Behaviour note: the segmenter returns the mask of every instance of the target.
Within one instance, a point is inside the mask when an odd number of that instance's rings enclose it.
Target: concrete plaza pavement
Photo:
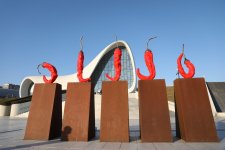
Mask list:
[[[14,150],[18,149],[25,150],[31,149],[36,150],[40,149],[41,150],[47,150],[45,149],[54,150],[89,150],[93,149],[100,150],[225,150],[225,117],[216,117],[215,120],[217,131],[218,136],[220,140],[218,143],[214,142],[195,142],[189,143],[175,137],[175,120],[173,116],[171,119],[172,131],[174,139],[172,143],[141,143],[139,136],[140,132],[139,131],[139,123],[138,119],[129,119],[130,127],[130,143],[99,142],[99,133],[100,121],[96,119],[96,126],[97,130],[96,133],[96,137],[92,140],[88,142],[64,142],[59,139],[60,138],[48,141],[28,140],[23,140],[27,119],[28,118],[8,117],[0,117],[0,150]]]

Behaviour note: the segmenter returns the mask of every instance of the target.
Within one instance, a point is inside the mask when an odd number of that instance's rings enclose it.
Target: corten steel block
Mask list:
[[[176,125],[177,137],[184,139],[185,141],[192,142],[217,142],[218,140],[214,121],[209,100],[205,82],[204,78],[193,78],[189,79],[176,79],[174,82],[175,99],[176,117]]]
[[[129,142],[129,120],[128,99],[128,85],[127,81],[103,81],[102,84],[102,95],[101,112],[100,133],[100,141],[103,142]]]
[[[62,121],[62,102],[61,89],[61,85],[56,83],[49,83],[47,84],[35,84],[34,90],[32,98],[31,103],[26,129],[24,139],[27,140],[49,140],[55,138],[60,137],[61,133]]]
[[[94,89],[93,85],[89,82],[81,82],[79,83],[68,83],[64,113],[62,129],[62,135],[61,139],[64,141],[87,141],[94,137],[95,137],[95,119],[94,98]]]
[[[172,142],[173,138],[172,137],[170,121],[170,120],[167,97],[165,80],[163,79],[160,79],[156,80],[140,80],[138,81],[139,93],[139,115],[140,129],[141,141],[144,142]]]

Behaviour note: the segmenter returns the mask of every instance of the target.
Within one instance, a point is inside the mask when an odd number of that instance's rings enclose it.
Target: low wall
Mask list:
[[[17,116],[18,115],[29,111],[29,107],[31,102],[26,102],[24,103],[17,104],[13,104],[12,103],[11,108],[10,116]]]
[[[129,96],[129,118],[132,119],[139,119],[139,113],[138,98],[138,94],[137,92],[135,93],[129,93],[128,98]],[[27,117],[28,117],[28,114],[30,102],[26,102],[26,103],[17,104],[13,104],[11,108],[11,112],[10,116]],[[95,96],[95,117],[96,119],[100,119],[101,111],[101,95],[97,94]],[[170,116],[174,117],[175,115],[175,106],[173,101],[168,101],[168,105],[170,113]],[[213,102],[212,102],[210,94],[208,92],[209,96],[210,102],[212,108],[212,112],[213,116],[216,116],[218,114],[215,109]],[[62,118],[64,114],[65,101],[63,101],[62,104]]]
[[[9,116],[10,114],[11,106],[1,105],[0,106],[0,116]]]

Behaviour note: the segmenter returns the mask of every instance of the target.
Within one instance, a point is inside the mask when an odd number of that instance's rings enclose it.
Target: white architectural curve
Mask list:
[[[126,42],[121,40],[112,43],[106,47],[83,69],[83,77],[86,78],[91,77],[91,76],[95,69],[98,64],[104,55],[118,46],[124,46],[128,52],[128,53],[130,56],[131,61],[133,70],[133,82],[131,86],[128,90],[128,92],[132,92],[135,90],[137,79],[136,81],[135,64],[134,59],[130,48]],[[19,90],[20,97],[25,97],[30,95],[31,92],[32,94],[33,88],[35,83],[44,83],[43,80],[42,76],[28,76],[23,79],[20,85],[20,92]],[[56,83],[58,83],[62,85],[62,90],[66,90],[67,88],[67,83],[70,82],[78,82],[77,73],[75,73],[70,75],[58,76],[58,77],[55,82]]]

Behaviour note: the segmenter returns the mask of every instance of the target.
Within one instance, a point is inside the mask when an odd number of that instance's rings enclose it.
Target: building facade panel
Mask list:
[[[116,47],[119,46],[122,50],[122,54],[121,61],[122,69],[121,76],[120,80],[127,80],[128,82],[128,92],[132,92],[136,90],[136,82],[135,65],[132,53],[130,48],[126,42],[124,41],[118,41],[112,43],[102,50],[83,70],[83,77],[86,78],[91,77],[95,85],[95,92],[102,89],[101,88],[101,82],[109,79],[106,79],[105,74],[107,73],[112,77],[114,77],[114,59],[113,54]],[[21,83],[20,90],[20,97],[25,97],[31,95],[33,91],[33,87],[35,83],[43,83],[43,81],[42,76],[28,76],[30,77],[25,77]],[[62,76],[58,76],[58,77],[55,82],[58,83],[62,85],[62,90],[66,90],[67,88],[67,83],[70,82],[78,82],[77,75],[77,73],[74,73],[74,74]]]

